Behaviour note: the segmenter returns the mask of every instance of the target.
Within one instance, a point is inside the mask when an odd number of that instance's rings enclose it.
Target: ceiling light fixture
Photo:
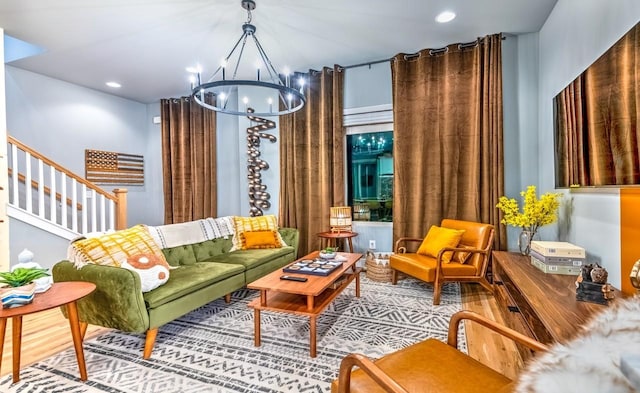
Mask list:
[[[293,82],[288,72],[281,78],[255,35],[256,27],[250,23],[252,18],[251,12],[256,8],[255,0],[242,0],[241,5],[247,12],[247,20],[242,26],[242,34],[229,53],[222,61],[215,71],[207,81],[201,81],[202,70],[200,66],[187,68],[191,74],[191,84],[192,94],[196,102],[206,108],[222,113],[234,115],[246,116],[250,107],[254,110],[253,116],[274,116],[296,112],[305,105],[304,86],[304,79],[300,78],[297,88],[292,87]],[[248,67],[241,65],[243,55],[248,56],[249,47],[247,41],[255,43],[256,56],[258,60]],[[243,90],[242,104],[234,105],[228,101],[239,88]],[[255,74],[255,79],[239,79],[238,74],[243,75]],[[205,100],[205,96],[211,93],[215,95],[215,100]],[[278,95],[279,101],[274,102],[272,97]],[[253,93],[253,97],[246,95]]]
[[[120,88],[121,86],[121,84],[117,82],[113,81],[110,81],[105,83],[108,87],[115,88]]]
[[[456,16],[455,12],[449,11],[445,11],[443,12],[442,12],[436,16],[435,20],[440,23],[445,23],[449,22],[455,18]]]

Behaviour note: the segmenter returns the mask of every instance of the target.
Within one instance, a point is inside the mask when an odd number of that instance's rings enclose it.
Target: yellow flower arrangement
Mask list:
[[[504,214],[504,216],[500,223],[517,227],[521,227],[525,231],[536,232],[540,226],[551,224],[557,220],[557,211],[560,201],[561,193],[545,193],[538,199],[536,195],[536,187],[533,185],[529,185],[526,191],[521,191],[520,193],[524,201],[523,209],[521,213],[517,200],[512,198],[510,199],[505,196],[500,197],[497,206]]]

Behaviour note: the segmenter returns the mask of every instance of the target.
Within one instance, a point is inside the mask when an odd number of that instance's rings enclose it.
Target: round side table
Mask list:
[[[14,383],[19,381],[21,343],[22,335],[22,316],[58,307],[66,307],[77,360],[82,381],[87,381],[86,367],[82,343],[86,324],[81,329],[81,322],[79,321],[76,301],[86,296],[95,290],[96,285],[89,282],[58,282],[52,284],[51,288],[43,293],[36,294],[32,303],[23,306],[12,308],[0,308],[0,361],[1,363],[7,319],[12,319],[13,349],[13,370],[12,377]]]
[[[348,243],[350,253],[353,253],[353,249],[352,238],[358,236],[358,233],[354,232],[330,232],[323,232],[316,234],[320,239],[320,249],[327,247],[338,247],[338,240],[345,242],[343,243]]]

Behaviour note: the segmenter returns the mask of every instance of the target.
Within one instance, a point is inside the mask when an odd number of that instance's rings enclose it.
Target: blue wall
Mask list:
[[[552,99],[640,20],[640,2],[636,0],[603,1],[599,0],[559,0],[539,33],[539,81],[537,147],[539,168],[537,184],[545,190],[554,189],[553,119]],[[563,217],[558,228],[549,228],[552,237],[558,231],[570,241],[586,248],[590,258],[595,261],[600,261],[609,272],[609,281],[619,288],[621,280],[630,272],[620,272],[620,206],[618,190],[613,188],[599,188],[566,193]]]
[[[121,186],[128,189],[129,224],[143,223],[157,224],[162,221],[162,211],[157,209],[158,190],[162,190],[161,169],[158,165],[159,150],[151,149],[150,139],[156,131],[151,128],[147,105],[107,94],[10,66],[5,66],[7,113],[7,133],[79,175],[84,175],[84,149],[94,149],[144,155],[145,159],[145,184],[141,186]],[[117,186],[104,188],[109,191]]]

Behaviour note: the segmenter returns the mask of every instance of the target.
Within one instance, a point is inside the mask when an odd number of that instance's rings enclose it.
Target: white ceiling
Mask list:
[[[241,8],[239,0],[3,0],[0,4],[0,25],[8,35],[44,48],[43,54],[14,61],[10,65],[145,103],[155,102],[162,98],[189,94],[188,79],[185,67],[201,63],[205,75],[218,65],[241,34],[241,25],[246,19],[246,11]],[[471,41],[478,37],[499,32],[517,34],[538,31],[555,5],[556,0],[392,0],[256,0],[257,7],[253,14],[253,23],[257,28],[257,36],[277,70],[287,66],[292,70],[305,71],[335,64],[350,65],[388,58],[400,52],[411,53],[426,48],[437,48],[453,43]],[[448,24],[435,23],[434,17],[443,10],[453,10],[458,17]],[[115,90],[104,85],[111,80],[121,82],[122,88]]]

